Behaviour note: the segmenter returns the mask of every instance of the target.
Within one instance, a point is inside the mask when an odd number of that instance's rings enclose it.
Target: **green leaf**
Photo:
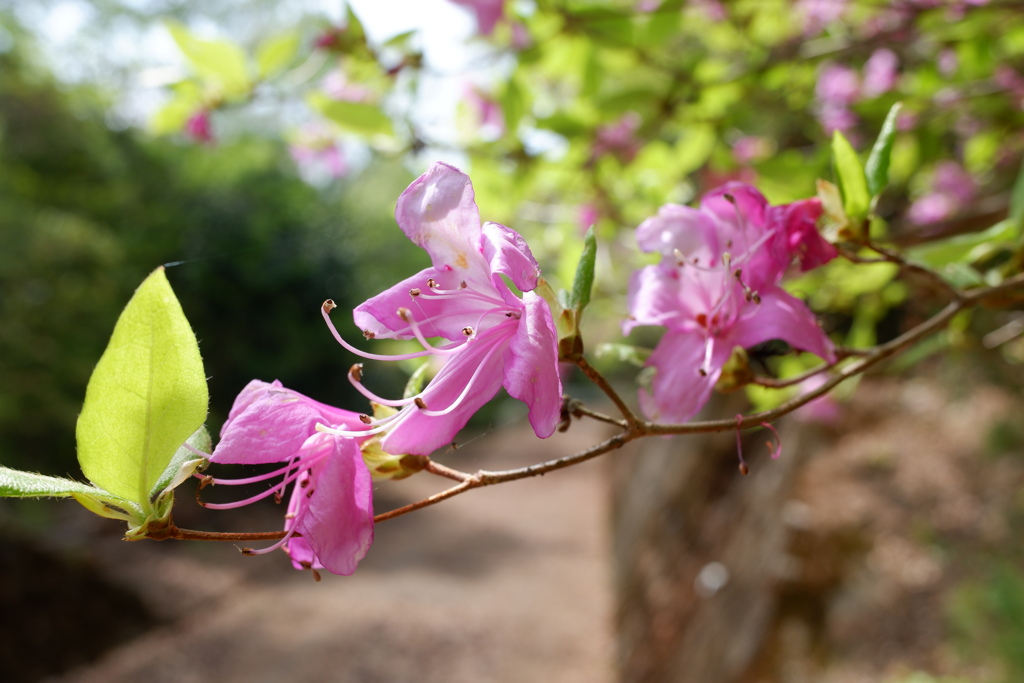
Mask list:
[[[597,358],[612,358],[619,362],[625,362],[639,367],[643,367],[647,359],[651,355],[651,350],[623,343],[602,343],[596,346],[595,353]]]
[[[204,455],[197,455],[195,451],[199,451],[205,454],[210,454],[212,447],[212,442],[207,427],[203,425],[187,439],[183,445],[179,447],[150,492],[151,500],[159,495],[175,488],[191,477],[194,472],[205,468],[207,460]]]
[[[527,102],[525,93],[517,78],[514,74],[507,82],[504,90],[499,98],[507,131],[514,135],[520,122],[527,110]]]
[[[154,271],[139,287],[119,318],[110,340],[89,381],[84,405],[77,424],[78,457],[84,473],[92,482],[116,495],[138,504],[145,512],[151,509],[150,495],[179,448],[204,422],[208,400],[207,385],[197,342],[161,267]]]
[[[269,39],[260,46],[256,56],[257,69],[260,78],[268,78],[282,71],[294,59],[300,44],[300,38],[298,32],[293,29]]]
[[[246,94],[251,90],[252,84],[245,54],[237,45],[229,41],[206,40],[195,37],[185,26],[170,21],[167,25],[172,37],[188,61],[202,78],[219,87],[223,94],[229,97],[238,97]]]
[[[903,103],[897,102],[890,109],[867,161],[865,168],[868,190],[871,197],[877,197],[885,188],[888,182],[888,174],[893,144],[895,138],[897,117]]]
[[[421,393],[426,384],[432,365],[429,360],[422,363],[412,374],[407,382],[403,395],[403,399],[409,399]]]
[[[1006,219],[980,232],[965,234],[908,249],[908,256],[931,267],[941,267],[956,263],[967,264],[974,262],[982,255],[979,250],[998,243],[1012,244],[1020,235],[1020,227],[1010,219]]]
[[[74,492],[89,494],[99,491],[95,487],[70,479],[20,471],[0,466],[0,497],[69,497]]]
[[[843,196],[845,213],[857,224],[867,215],[870,201],[865,174],[858,155],[850,143],[838,130],[833,133],[832,149],[834,162],[839,181],[839,185]]]
[[[0,497],[28,498],[35,497],[50,497],[57,498],[72,497],[92,512],[104,517],[126,520],[141,519],[142,515],[140,508],[132,502],[93,486],[69,479],[21,471],[0,466]]]
[[[584,248],[577,265],[570,301],[570,306],[577,314],[577,325],[582,312],[590,302],[593,283],[595,275],[596,241],[592,225],[587,231],[584,237]]]
[[[393,128],[391,120],[377,105],[369,103],[333,100],[323,94],[314,94],[309,97],[310,106],[341,127],[354,133],[362,135],[393,135]]]

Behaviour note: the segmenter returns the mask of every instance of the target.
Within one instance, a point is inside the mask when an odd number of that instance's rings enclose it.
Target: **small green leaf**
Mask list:
[[[623,343],[601,343],[596,347],[595,352],[597,358],[603,358],[608,357],[613,358],[619,362],[625,362],[642,368],[651,353],[651,349],[646,349]]]
[[[74,492],[89,494],[99,491],[95,487],[70,479],[26,472],[0,466],[0,497],[70,497]]]
[[[177,487],[189,478],[197,471],[205,468],[207,461],[206,456],[196,454],[195,450],[205,454],[210,454],[212,447],[212,441],[206,426],[202,425],[177,450],[150,492],[150,498],[152,499]]]
[[[315,94],[310,96],[309,101],[310,106],[341,127],[354,133],[362,135],[393,135],[393,128],[391,120],[377,105],[369,103],[333,100],[323,94]]]
[[[92,482],[116,495],[138,504],[145,512],[151,509],[150,495],[179,448],[204,422],[208,403],[207,385],[197,342],[161,267],[154,271],[139,287],[119,318],[109,343],[90,378],[82,411],[77,424],[78,457],[84,473]]]
[[[408,399],[420,394],[426,384],[431,367],[431,363],[428,361],[421,364],[412,374],[407,382],[404,392],[403,398]]]
[[[590,302],[593,283],[595,275],[596,243],[593,227],[591,225],[584,236],[584,248],[577,265],[570,301],[570,306],[577,314],[577,326],[582,312]]]
[[[236,44],[228,41],[205,40],[195,37],[185,26],[170,21],[167,25],[172,37],[190,64],[203,79],[215,85],[228,97],[242,96],[251,90],[252,84],[245,54]]]
[[[885,188],[888,182],[888,173],[896,130],[897,116],[903,103],[897,102],[890,109],[867,161],[865,168],[868,190],[871,197],[877,197]]]
[[[256,55],[258,74],[260,78],[267,78],[275,75],[284,69],[294,59],[300,44],[300,38],[298,32],[294,30],[290,30],[269,39],[261,45]]]
[[[870,200],[864,169],[856,152],[850,143],[838,130],[833,133],[832,149],[834,162],[839,181],[839,185],[843,196],[845,213],[857,224],[864,219],[868,212]]]

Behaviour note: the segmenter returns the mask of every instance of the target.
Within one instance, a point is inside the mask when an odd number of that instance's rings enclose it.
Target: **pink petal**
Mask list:
[[[371,332],[376,338],[413,338],[409,325],[398,314],[399,309],[404,308],[410,311],[412,318],[422,325],[424,335],[428,337],[439,336],[454,341],[461,341],[466,338],[462,331],[466,326],[477,327],[481,313],[489,307],[479,300],[466,296],[438,299],[429,296],[428,280],[433,278],[441,289],[458,290],[461,281],[457,273],[451,271],[441,272],[433,268],[428,268],[400,282],[356,307],[353,313],[355,323],[361,330]],[[498,299],[499,295],[490,282],[473,285]],[[417,288],[426,296],[414,297],[409,292]]]
[[[509,337],[496,334],[467,344],[461,352],[450,357],[421,395],[429,410],[443,410],[452,405],[460,396],[479,368],[480,372],[468,394],[454,410],[442,416],[424,415],[418,408],[408,407],[397,423],[382,439],[381,446],[388,453],[428,455],[437,449],[451,443],[457,433],[479,409],[496,394],[502,383],[503,349]]]
[[[697,257],[702,259],[706,264],[710,254],[709,245],[717,243],[714,233],[716,226],[712,218],[702,211],[691,207],[673,204],[666,204],[661,207],[656,215],[645,220],[637,229],[637,241],[642,250],[649,252],[658,252],[669,258],[675,258],[676,249],[686,257]]]
[[[436,270],[441,272],[454,271],[458,278],[469,283],[490,281],[487,265],[481,253],[481,228],[478,208],[475,203],[472,185],[467,175],[447,164],[435,163],[408,187],[399,198],[396,209],[396,220],[404,232],[414,243],[427,251]]]
[[[706,404],[721,373],[722,366],[731,352],[731,347],[715,345],[709,371],[706,377],[699,372],[705,361],[706,337],[696,333],[667,331],[647,361],[647,365],[657,368],[650,392],[641,389],[639,398],[642,411],[652,420],[681,423],[690,419]]]
[[[538,437],[546,438],[552,435],[560,419],[562,400],[562,389],[558,366],[557,336],[549,307],[544,299],[532,292],[526,292],[523,297],[525,308],[516,333],[512,338],[506,351],[503,384],[509,394],[529,406],[529,419]]]
[[[371,477],[363,461],[361,453],[354,440],[323,433],[316,433],[307,440],[303,450],[329,450],[313,473],[313,491],[308,508],[299,520],[296,529],[302,536],[302,542],[291,541],[289,551],[297,568],[302,568],[295,554],[301,555],[302,547],[306,543],[320,565],[335,574],[351,575],[368,550],[373,540],[373,513]],[[307,491],[299,488],[292,495],[306,495]]]
[[[245,409],[226,422],[221,432],[221,439],[210,458],[213,463],[260,464],[286,461],[294,455],[313,431],[317,422],[322,420],[320,415],[312,406],[300,401],[282,401],[267,393],[250,402]]]
[[[519,233],[505,226],[488,221],[482,228],[483,238],[483,255],[489,262],[491,272],[507,275],[519,290],[524,292],[533,290],[537,285],[541,270],[526,242]]]
[[[796,349],[810,352],[830,362],[835,360],[834,348],[831,341],[818,325],[816,317],[803,302],[776,286],[759,292],[761,301],[753,308],[753,312],[741,319],[729,333],[730,346],[750,347],[763,342],[775,339],[784,340]]]
[[[253,379],[239,394],[221,431],[221,439],[211,457],[212,462],[257,464],[285,461],[292,457],[301,447],[306,438],[313,433],[318,422],[333,426],[343,425],[349,429],[364,429],[358,414],[318,402],[298,392],[284,387],[276,380],[271,383]]]
[[[634,272],[631,277],[628,290],[628,302],[629,318],[623,322],[623,334],[628,334],[635,326],[648,325],[671,326],[683,316],[684,312],[680,303],[680,274],[678,269],[659,265],[651,265]]]

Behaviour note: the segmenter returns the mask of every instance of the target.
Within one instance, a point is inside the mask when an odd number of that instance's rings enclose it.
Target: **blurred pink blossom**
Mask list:
[[[899,60],[895,52],[887,48],[881,48],[874,51],[864,66],[863,93],[865,97],[876,97],[891,90],[896,86],[899,76],[898,70]]]
[[[504,0],[448,0],[452,3],[466,8],[473,12],[476,18],[479,32],[483,35],[488,36],[492,34],[497,23],[503,17],[503,10]]]
[[[600,217],[600,213],[598,207],[592,203],[584,203],[578,207],[577,220],[581,234],[585,233],[590,227],[596,224]]]
[[[204,108],[193,114],[187,121],[184,127],[184,134],[189,138],[195,142],[211,145],[214,143],[210,117],[210,110]]]
[[[958,56],[954,50],[947,48],[940,52],[937,59],[937,66],[939,71],[942,75],[947,77],[951,76],[957,71],[959,64]]]
[[[289,152],[295,162],[304,173],[316,177],[326,176],[335,179],[347,175],[350,169],[344,157],[342,149],[338,141],[325,127],[318,125],[309,125],[302,129],[297,135],[295,139],[289,146]]]
[[[629,163],[640,150],[641,144],[636,137],[636,133],[642,122],[641,117],[636,112],[629,112],[615,123],[599,127],[596,134],[596,138],[591,151],[591,159],[593,160],[609,154],[614,156],[624,163]]]
[[[373,95],[372,91],[362,86],[351,83],[345,73],[339,69],[335,69],[324,76],[321,85],[324,93],[332,99],[339,101],[364,102],[372,99]]]
[[[827,25],[840,19],[846,8],[847,0],[799,0],[796,4],[797,14],[803,18],[803,36],[810,37],[819,34]]]
[[[841,405],[830,392],[815,399],[799,408],[793,412],[793,417],[800,421],[809,423],[813,422],[827,425],[837,423],[842,413]],[[827,375],[819,374],[806,379],[798,385],[801,395],[818,388],[828,380]]]
[[[505,123],[502,109],[495,99],[482,91],[475,85],[467,85],[464,96],[467,104],[476,116],[476,120],[479,126],[481,136],[489,140],[495,140],[501,137],[505,132]]]
[[[976,193],[976,185],[971,175],[954,161],[944,161],[937,165],[932,176],[930,192],[914,201],[908,211],[908,221],[918,225],[926,225],[946,220],[960,210],[973,199]]]
[[[822,69],[815,88],[815,93],[818,99],[823,103],[835,105],[852,105],[860,96],[860,80],[857,71],[849,67],[836,64],[831,64]]]
[[[823,68],[819,75],[815,90],[816,97],[818,101],[818,118],[827,134],[836,130],[846,131],[854,127],[858,120],[856,116],[849,108],[861,96],[860,79],[857,71],[847,66],[831,64]]]
[[[726,20],[728,16],[725,6],[718,0],[690,0],[690,5],[696,8],[700,11],[711,21],[716,23]]]
[[[770,140],[761,136],[742,136],[735,141],[732,146],[732,154],[735,161],[743,166],[759,160],[766,158],[771,155],[773,146]]]

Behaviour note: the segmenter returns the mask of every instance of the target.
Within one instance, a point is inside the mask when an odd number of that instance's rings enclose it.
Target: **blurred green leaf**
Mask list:
[[[391,119],[376,105],[371,103],[334,100],[322,94],[312,94],[309,99],[310,106],[341,127],[353,133],[370,136],[375,135],[393,135],[393,127]]]
[[[167,26],[175,42],[186,58],[200,76],[215,86],[226,98],[236,98],[248,94],[252,87],[252,83],[245,54],[240,47],[230,41],[218,40],[206,40],[195,37],[185,26],[174,22],[168,22]]]
[[[866,163],[865,170],[869,195],[873,198],[877,197],[885,188],[888,182],[888,176],[892,149],[896,131],[897,118],[902,105],[899,101],[890,108],[888,113]]]
[[[1021,234],[1021,227],[1011,219],[1005,219],[983,231],[956,236],[943,240],[915,247],[908,250],[908,255],[913,259],[931,267],[941,267],[956,263],[967,264],[971,263],[981,256],[979,249],[988,249],[991,245],[999,243],[1013,244]]]
[[[1018,174],[1012,190],[1009,209],[1009,221],[1019,233],[1024,232],[1024,162],[1022,163],[1021,169]]]
[[[295,58],[300,44],[300,37],[297,31],[290,30],[269,39],[262,44],[257,52],[256,59],[258,74],[259,78],[267,78],[275,75],[287,67],[290,62]]]
[[[864,169],[856,152],[849,142],[841,132],[834,131],[832,143],[833,159],[839,182],[839,186],[843,196],[845,213],[856,223],[862,220],[867,215],[870,199]]]
[[[595,274],[596,248],[596,239],[591,225],[584,236],[584,248],[577,265],[570,301],[570,307],[576,312],[578,328],[579,317],[590,301]]]
[[[151,507],[150,494],[181,445],[201,426],[206,416],[208,397],[205,373],[196,340],[161,267],[154,271],[139,287],[119,318],[109,343],[90,379],[84,404],[77,425],[78,457],[84,473],[92,482],[116,495],[136,503],[145,511]]]
[[[509,78],[504,89],[500,95],[499,99],[507,131],[514,136],[520,122],[527,110],[527,102],[525,92],[521,86],[517,77]]]

